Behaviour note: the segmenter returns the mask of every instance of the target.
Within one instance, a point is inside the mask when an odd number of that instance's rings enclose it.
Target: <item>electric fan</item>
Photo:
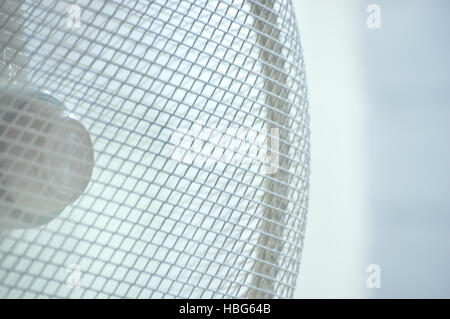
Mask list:
[[[231,0],[227,1],[179,0],[139,1],[135,0],[19,1],[6,0],[0,7],[0,298],[64,297],[92,298],[283,298],[292,296],[299,269],[307,208],[309,180],[309,115],[302,53],[292,3],[287,0]]]

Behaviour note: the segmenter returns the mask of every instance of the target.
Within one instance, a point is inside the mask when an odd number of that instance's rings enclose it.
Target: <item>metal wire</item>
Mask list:
[[[3,1],[0,7],[0,108],[0,297],[145,298],[280,298],[292,296],[299,269],[306,218],[309,182],[309,120],[307,94],[300,40],[291,2],[287,0],[183,1],[113,1],[87,0],[76,2],[80,14],[77,27],[69,1],[40,1]],[[41,190],[57,186],[55,179],[44,183],[45,172],[59,173],[54,161],[38,161],[46,140],[62,147],[69,142],[49,129],[59,124],[63,115],[81,123],[91,137],[93,152],[93,167],[87,188],[70,201],[54,200],[49,207],[64,207],[41,217],[50,196]],[[174,159],[174,151],[179,145],[172,140],[175,132],[191,132],[197,127],[225,133],[231,126],[264,133],[267,138],[276,139],[277,150],[273,145],[263,149],[279,156],[274,174],[262,168],[267,163],[257,159],[257,164],[206,159],[196,154],[191,162]],[[54,147],[45,154],[80,166],[71,177],[82,182],[90,160]],[[235,137],[240,143],[257,144],[244,135]],[[209,141],[208,136],[202,140],[200,152],[204,151]],[[67,186],[67,192],[80,190],[79,184]],[[41,173],[30,176],[28,167],[35,167]],[[79,283],[73,286],[74,271],[79,272]],[[40,201],[41,205],[29,206],[31,199]],[[41,123],[38,134],[31,123]],[[20,207],[21,196],[30,200]],[[213,148],[229,149],[229,145],[217,145]],[[49,111],[64,114],[52,118]]]

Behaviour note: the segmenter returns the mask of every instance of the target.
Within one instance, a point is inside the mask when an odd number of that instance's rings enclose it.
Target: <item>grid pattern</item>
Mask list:
[[[79,28],[67,23],[73,12],[66,11],[71,1],[38,1],[24,0],[6,8],[8,1],[0,5],[0,44],[4,57],[0,73],[3,80],[0,103],[1,139],[5,138],[5,126],[17,125],[6,116],[12,112],[27,112],[27,107],[17,111],[17,99],[35,99],[42,95],[60,105],[86,129],[92,142],[93,166],[89,184],[81,195],[39,226],[24,228],[4,227],[0,231],[0,297],[145,298],[280,298],[292,296],[299,268],[307,209],[309,181],[309,117],[301,47],[292,5],[289,0],[236,0],[232,1],[174,0],[139,1],[135,0],[77,1],[81,13]],[[219,131],[235,126],[261,131],[278,128],[278,160],[276,173],[267,175],[261,167],[264,163],[255,164],[195,160],[191,163],[174,160],[171,134],[181,129],[189,130],[196,124]],[[5,223],[7,195],[0,175],[0,223]],[[79,287],[73,288],[68,281],[72,277],[74,269],[79,270]],[[14,90],[18,91],[12,101],[4,98]],[[17,69],[11,75],[11,64]],[[17,218],[23,221],[24,211]]]

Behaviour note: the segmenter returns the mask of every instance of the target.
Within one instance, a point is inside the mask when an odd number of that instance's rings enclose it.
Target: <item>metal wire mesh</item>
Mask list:
[[[307,207],[309,167],[309,117],[301,47],[292,5],[288,0],[182,1],[85,0],[76,2],[80,15],[77,21],[69,1],[3,1],[0,7],[1,83],[0,90],[0,226],[0,297],[62,297],[85,298],[98,297],[160,298],[165,297],[204,298],[239,297],[262,298],[292,296],[299,268]],[[195,158],[189,162],[174,159],[174,132],[191,131],[196,125],[221,133],[234,126],[262,132],[277,140],[277,148],[269,147],[271,153],[277,152],[278,160],[274,174],[262,169],[264,162],[246,163]],[[57,159],[68,160],[79,169],[71,176],[79,182],[66,187],[66,197],[49,200],[58,184],[54,178],[47,183],[40,182],[43,172],[30,177],[28,162],[58,174],[58,161],[36,161],[55,151],[60,146]],[[82,124],[91,140],[93,159],[82,146],[75,151],[65,151],[64,127],[74,126]],[[78,285],[69,282],[74,270],[80,272]],[[9,137],[10,130],[15,130],[29,139]],[[39,142],[39,137],[44,140],[52,139],[52,149]],[[52,214],[43,214],[44,206],[53,208]],[[29,193],[33,200],[24,201],[21,196]],[[83,185],[86,171],[89,176],[89,185]],[[237,137],[251,144],[246,135]],[[38,133],[31,123],[40,123]],[[57,124],[62,130],[50,130]],[[270,136],[274,127],[278,135]],[[73,121],[60,123],[62,118]]]

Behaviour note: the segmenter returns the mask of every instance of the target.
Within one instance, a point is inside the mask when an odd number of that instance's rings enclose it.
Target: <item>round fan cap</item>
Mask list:
[[[3,92],[0,101],[8,109],[4,113],[0,135],[2,146],[0,150],[2,159],[0,169],[2,173],[1,182],[3,195],[0,199],[2,205],[7,207],[1,211],[0,217],[11,227],[31,227],[45,223],[57,216],[66,207],[75,201],[85,190],[91,178],[93,163],[93,146],[88,132],[80,122],[68,116],[67,112],[62,103],[46,93],[35,93],[28,92],[19,94],[13,90]]]

